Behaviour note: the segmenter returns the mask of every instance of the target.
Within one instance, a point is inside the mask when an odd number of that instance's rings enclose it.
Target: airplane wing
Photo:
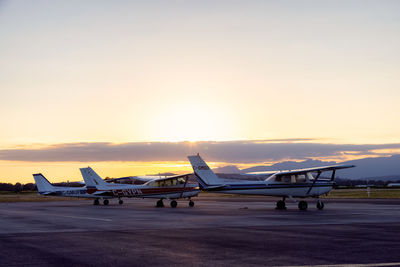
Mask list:
[[[155,179],[154,177],[138,176],[127,176],[129,177],[124,177],[109,179],[105,180],[109,183],[111,183],[120,182],[118,183],[125,182],[140,182],[144,183]]]
[[[165,177],[163,178],[158,178],[151,180],[154,181],[163,181],[172,180],[180,178],[187,178],[189,176],[193,175],[193,173],[187,173],[189,174],[178,175]]]
[[[294,174],[292,175],[299,174],[303,174],[311,172],[319,172],[319,173],[327,171],[332,171],[341,169],[352,168],[356,166],[354,165],[332,165],[330,166],[317,167],[291,170],[279,171],[275,172],[276,175],[287,175]],[[270,170],[267,172],[258,172],[246,173],[249,175],[254,175],[271,174]]]
[[[143,176],[132,176],[117,178],[115,178],[107,180],[107,182],[126,181],[126,180],[131,181],[139,181],[145,183],[151,181],[158,181],[171,179],[175,179],[183,177],[183,178],[191,174],[184,174],[182,175],[166,176],[164,177],[152,175],[150,176],[147,175]]]

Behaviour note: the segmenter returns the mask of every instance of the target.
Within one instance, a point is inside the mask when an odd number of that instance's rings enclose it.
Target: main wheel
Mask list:
[[[161,199],[156,202],[156,207],[164,207],[163,199],[162,201]]]
[[[121,198],[119,201],[120,206],[121,205],[123,204],[123,200]]]
[[[191,199],[189,202],[189,207],[194,207],[194,203],[195,204]]]
[[[285,201],[281,200],[279,200],[276,204],[276,209],[279,210],[285,210],[286,208]]]
[[[109,204],[109,200],[105,199],[103,202],[104,205],[108,205]]]
[[[319,199],[316,205],[316,206],[318,209],[319,210],[325,209],[324,208],[324,203],[321,201]]]
[[[308,206],[307,202],[305,201],[300,201],[298,205],[298,208],[301,210],[305,210],[303,211],[307,210]]]
[[[170,205],[172,208],[176,208],[177,206],[177,202],[174,200],[173,199],[170,203]]]
[[[99,205],[99,199],[95,199],[93,203],[93,205]]]

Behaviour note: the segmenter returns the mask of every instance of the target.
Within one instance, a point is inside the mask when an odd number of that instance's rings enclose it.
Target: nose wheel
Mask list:
[[[316,206],[318,210],[323,210],[324,208],[324,203],[320,200],[318,200]]]
[[[123,204],[123,200],[121,199],[119,199],[119,204],[122,205]]]
[[[189,202],[189,207],[194,207],[194,203],[195,204],[191,199]]]
[[[108,205],[109,204],[109,200],[105,199],[103,202],[104,205]]]

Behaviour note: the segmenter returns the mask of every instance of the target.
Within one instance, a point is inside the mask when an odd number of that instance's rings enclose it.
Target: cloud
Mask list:
[[[383,149],[396,149],[400,148],[400,144],[371,144],[363,145],[341,144],[309,143],[302,139],[291,139],[290,141],[274,140],[222,141],[180,142],[136,142],[116,144],[107,142],[85,143],[73,143],[59,144],[32,149],[28,148],[4,149],[0,151],[0,160],[17,161],[42,162],[66,162],[70,161],[79,162],[124,161],[186,161],[186,157],[191,154],[199,153],[205,157],[208,161],[213,161],[235,163],[254,163],[286,160],[291,159],[300,160],[317,157],[333,157],[347,154],[358,155],[371,155],[375,154],[382,155],[372,151]]]

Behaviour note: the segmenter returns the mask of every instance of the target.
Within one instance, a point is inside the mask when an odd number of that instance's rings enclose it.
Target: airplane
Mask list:
[[[51,196],[70,197],[89,198],[93,198],[94,196],[88,193],[87,190],[86,186],[80,187],[73,187],[55,186],[50,183],[44,176],[43,174],[39,173],[37,174],[33,174],[34,179],[38,190],[38,194],[40,195]]]
[[[141,185],[127,184],[114,184],[106,183],[92,168],[89,167],[85,168],[81,168],[80,170],[86,184],[89,193],[96,197],[97,202],[104,197],[118,197],[121,204],[122,197],[153,198],[159,199],[156,203],[156,207],[164,207],[163,199],[171,200],[169,205],[173,208],[177,207],[177,203],[176,199],[185,198],[189,198],[189,206],[193,207],[194,203],[191,199],[191,197],[197,196],[200,190],[198,184],[188,183],[189,174],[174,176],[165,178],[153,179]],[[104,206],[108,204],[108,201],[106,198],[103,202]]]
[[[258,181],[243,180],[232,182],[221,179],[215,174],[199,155],[188,156],[201,190],[218,193],[273,196],[282,197],[282,200],[277,201],[276,205],[276,209],[285,211],[286,207],[285,199],[289,198],[294,201],[297,202],[294,198],[305,198],[310,197],[318,199],[316,206],[320,210],[324,209],[324,204],[319,198],[320,195],[326,194],[333,189],[335,174],[337,170],[355,167],[354,165],[336,165],[285,171],[269,172],[261,172],[247,173],[247,175],[267,176],[264,180]],[[301,210],[307,210],[309,204],[304,200],[298,201],[298,208]],[[321,172],[333,171],[330,179],[320,179]],[[312,173],[317,173],[315,178]]]

